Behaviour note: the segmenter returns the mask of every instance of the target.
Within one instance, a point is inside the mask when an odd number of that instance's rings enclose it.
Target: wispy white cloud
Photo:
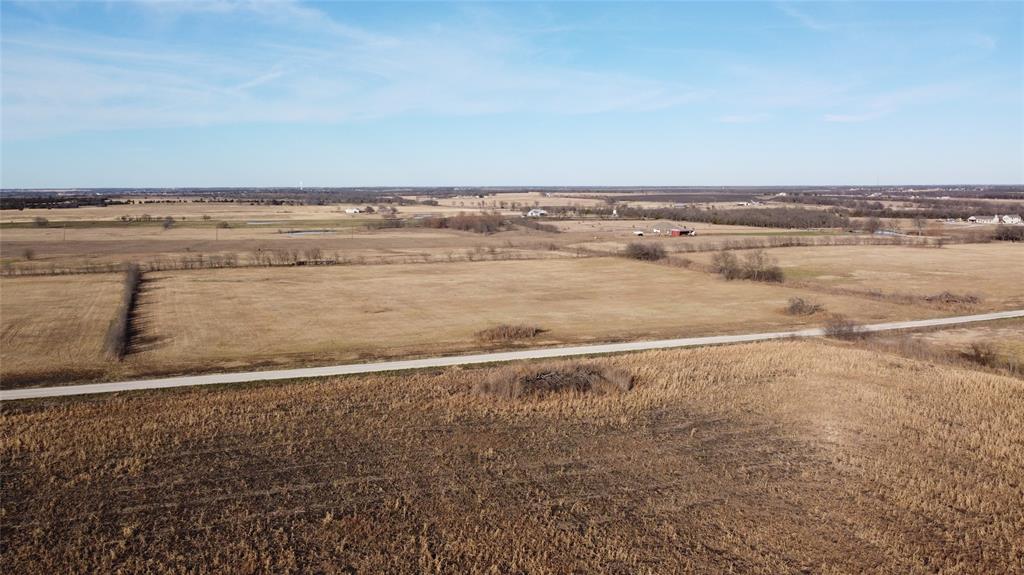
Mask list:
[[[947,83],[933,83],[885,91],[868,96],[850,99],[850,106],[858,106],[860,110],[853,112],[831,113],[823,114],[822,119],[827,122],[838,123],[861,123],[879,119],[891,115],[909,106],[926,104],[947,99],[964,94],[968,89],[963,86]]]
[[[332,122],[415,113],[446,115],[502,114],[524,111],[559,114],[583,114],[616,111],[648,111],[683,105],[708,96],[708,92],[675,81],[551,64],[538,57],[528,35],[511,33],[504,27],[425,26],[397,37],[343,23],[315,8],[290,2],[220,2],[211,3],[161,2],[140,6],[148,18],[171,20],[195,17],[222,19],[227,26],[240,17],[255,18],[275,34],[246,39],[230,50],[208,51],[188,43],[81,33],[52,28],[5,29],[3,66],[4,138],[33,137],[73,131],[255,122]]]
[[[798,9],[793,5],[785,2],[775,4],[782,12],[798,22],[805,28],[815,31],[824,31],[829,30],[831,26],[811,16],[802,10]]]

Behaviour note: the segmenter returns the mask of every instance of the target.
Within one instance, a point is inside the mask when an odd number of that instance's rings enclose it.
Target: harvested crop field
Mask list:
[[[448,573],[887,572],[1011,573],[1024,568],[1024,488],[1019,471],[1024,467],[1024,396],[1020,380],[865,352],[835,343],[802,341],[636,354],[591,360],[590,364],[633,375],[633,389],[606,394],[559,393],[510,399],[477,394],[474,389],[494,371],[477,369],[103,397],[85,401],[5,403],[0,421],[4,487],[1,569],[9,573],[100,572]]]
[[[108,364],[103,355],[104,336],[122,297],[122,276],[118,274],[94,274],[69,277],[0,278],[0,379],[5,387],[24,380],[44,381],[52,379],[71,379],[95,376],[104,372]]]
[[[249,364],[273,365],[339,362],[370,358],[441,354],[482,348],[478,332],[504,324],[525,324],[545,330],[526,341],[531,347],[561,343],[677,337],[770,330],[820,323],[819,317],[793,317],[782,313],[788,299],[800,291],[752,282],[726,282],[704,273],[617,258],[586,258],[582,259],[309,268],[259,268],[146,274],[148,288],[139,305],[147,318],[146,336],[154,344],[130,356],[126,363],[140,372],[237,367]],[[936,311],[838,296],[815,297],[830,310],[845,313],[866,322],[933,316]]]

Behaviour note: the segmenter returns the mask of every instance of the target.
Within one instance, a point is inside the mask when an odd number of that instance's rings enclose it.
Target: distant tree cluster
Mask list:
[[[889,200],[901,202],[905,207],[886,206],[883,202],[876,199],[869,199],[841,196],[793,195],[776,199],[776,201],[813,205],[835,206],[851,217],[904,218],[916,218],[939,219],[958,218],[965,219],[973,215],[1003,213],[1017,213],[1020,209],[1019,204],[1003,202],[989,202],[967,199],[907,198],[896,196]]]
[[[127,200],[120,200],[102,196],[76,196],[70,197],[62,195],[34,195],[22,196],[6,194],[0,194],[0,210],[49,209],[77,208],[83,206],[96,206],[100,207],[131,203]]]
[[[701,222],[724,225],[737,225],[794,229],[823,228],[849,227],[849,218],[842,214],[832,211],[785,207],[773,208],[701,209],[694,207],[646,209],[642,208],[620,207],[617,213],[624,218],[681,220]]]
[[[418,221],[422,227],[440,229],[451,229],[485,234],[489,234],[512,229],[513,225],[509,219],[499,214],[493,213],[491,214],[461,214],[451,217],[434,217],[422,219]]]
[[[1019,225],[1015,226],[998,225],[993,235],[993,239],[1001,241],[1009,241],[1013,242],[1024,241],[1024,226]]]

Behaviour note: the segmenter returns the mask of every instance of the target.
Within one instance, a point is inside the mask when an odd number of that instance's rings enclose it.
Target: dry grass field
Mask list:
[[[564,232],[575,232],[599,234],[613,234],[617,236],[629,236],[633,230],[641,230],[649,233],[656,228],[666,232],[671,228],[683,226],[696,230],[698,238],[708,235],[716,236],[727,235],[768,235],[793,234],[794,230],[776,229],[750,226],[732,225],[724,225],[696,222],[669,220],[587,219],[577,220],[553,220],[549,222]],[[694,238],[675,238],[675,241],[690,241]]]
[[[23,381],[45,381],[52,377],[75,379],[95,377],[106,372],[109,366],[103,355],[103,338],[121,298],[121,276],[116,274],[93,274],[70,278],[54,277],[0,278],[0,385],[7,387]]]
[[[38,228],[0,229],[0,254],[3,260],[21,268],[32,267],[45,269],[50,265],[74,267],[89,264],[134,262],[149,263],[204,255],[233,254],[242,259],[258,251],[302,251],[317,249],[331,257],[367,260],[371,263],[416,260],[424,256],[434,260],[444,260],[474,250],[497,250],[526,257],[550,257],[555,255],[551,247],[566,248],[579,238],[570,234],[553,234],[530,230],[518,230],[488,235],[444,229],[402,229],[367,230],[360,227],[304,229],[275,224],[271,225],[248,225],[225,229],[176,227],[164,231],[159,225],[123,227],[97,227],[82,229]],[[32,250],[32,261],[25,261],[25,250]]]
[[[500,324],[523,323],[547,330],[526,344],[534,346],[560,343],[662,338],[783,329],[822,322],[821,317],[792,317],[782,313],[788,299],[802,291],[750,282],[726,282],[704,273],[616,258],[308,268],[267,268],[150,273],[140,303],[142,333],[152,343],[132,354],[124,367],[138,373],[206,370],[255,365],[312,364],[382,357],[429,355],[489,347],[475,338],[476,332]],[[840,296],[817,297],[830,311],[843,313],[865,322],[932,316],[936,311]]]
[[[90,400],[21,402],[2,406],[0,439],[4,486],[0,570],[7,573],[119,572],[208,573],[1011,573],[1024,570],[1024,430],[1024,389],[1020,380],[868,352],[825,341],[802,341],[622,355],[590,362],[632,374],[636,386],[629,392],[597,396],[563,394],[507,400],[475,395],[473,390],[492,370],[475,369],[101,397]]]
[[[215,221],[220,220],[242,223],[248,221],[280,221],[300,223],[306,220],[326,220],[379,219],[380,215],[361,214],[355,215],[345,213],[345,209],[354,207],[363,208],[368,204],[295,205],[251,205],[240,202],[200,202],[188,201],[180,203],[141,203],[151,198],[135,198],[136,204],[112,205],[104,207],[86,206],[70,209],[48,209],[36,208],[20,210],[3,210],[0,214],[0,223],[32,223],[36,217],[46,218],[53,225],[58,225],[62,222],[115,222],[124,216],[137,218],[146,214],[157,220],[170,216],[183,223],[204,221],[203,217],[207,216]],[[411,205],[398,207],[400,213],[451,214],[480,209],[473,207]],[[167,198],[158,198],[161,202]]]
[[[975,294],[983,297],[979,308],[994,309],[1012,309],[1024,307],[1024,246],[1006,243],[950,245],[940,249],[894,246],[876,246],[798,247],[766,250],[771,257],[775,258],[786,273],[787,280],[802,281],[812,285],[922,295],[930,295],[945,291],[961,294]],[[710,263],[711,254],[694,254],[692,260]]]
[[[84,265],[161,262],[205,255],[234,255],[242,260],[258,251],[317,249],[328,256],[371,263],[430,260],[441,261],[462,257],[467,251],[478,250],[496,251],[518,258],[553,257],[558,249],[575,256],[582,252],[617,253],[634,238],[631,230],[656,228],[667,230],[679,223],[613,220],[545,221],[561,229],[563,233],[550,233],[529,229],[517,229],[488,235],[445,229],[410,228],[370,230],[365,219],[313,220],[262,220],[235,221],[229,229],[219,229],[207,221],[202,226],[180,225],[164,230],[159,224],[116,226],[108,222],[96,222],[88,227],[0,227],[0,261],[16,270],[57,267],[80,268]],[[698,245],[713,247],[722,241],[759,236],[780,236],[784,231],[740,226],[719,226],[711,224],[686,224],[699,230],[696,238],[646,238],[664,244],[669,250]]]
[[[29,380],[82,379],[74,366],[88,364],[91,378],[121,378],[138,375],[196,372],[255,367],[321,364],[377,358],[438,354],[508,346],[479,341],[476,332],[501,324],[526,323],[546,330],[524,344],[534,346],[568,343],[661,338],[786,329],[822,323],[820,316],[794,317],[782,313],[790,296],[802,295],[824,304],[826,309],[869,322],[936,316],[939,310],[845,296],[808,294],[796,289],[750,282],[728,282],[701,272],[616,258],[577,259],[356,266],[259,268],[146,273],[135,319],[138,336],[124,362],[104,362],[98,348],[120,293],[119,277],[88,275],[47,278],[17,277],[3,279],[4,331],[6,335],[1,372],[5,385]],[[89,329],[81,328],[80,299],[67,300],[67,286],[94,286],[92,294],[107,304],[89,312]],[[18,335],[35,331],[44,334],[37,340]]]

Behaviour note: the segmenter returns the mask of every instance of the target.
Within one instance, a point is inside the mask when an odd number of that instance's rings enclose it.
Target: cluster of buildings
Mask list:
[[[966,221],[972,223],[995,224],[1004,224],[1011,225],[1024,223],[1020,215],[996,215],[992,216],[970,216]]]
[[[656,228],[652,230],[653,235],[667,235],[672,237],[693,236],[697,233],[695,229],[683,227],[684,228],[672,228],[666,231]],[[641,230],[635,230],[631,232],[635,236],[641,237],[645,236],[645,232]]]

